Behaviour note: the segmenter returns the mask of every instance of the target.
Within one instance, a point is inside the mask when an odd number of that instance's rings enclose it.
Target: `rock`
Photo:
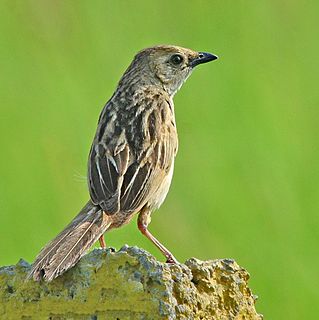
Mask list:
[[[140,248],[125,246],[116,253],[109,249],[96,249],[84,256],[78,264],[67,272],[50,283],[42,281],[40,283],[25,279],[32,266],[22,259],[14,266],[0,268],[0,319],[49,319],[53,320],[68,319],[112,319],[116,320],[133,319],[219,319],[262,319],[262,315],[256,314],[255,305],[256,298],[246,284],[250,275],[234,261],[229,259],[202,261],[192,258],[181,264],[175,265],[158,262],[153,256]]]

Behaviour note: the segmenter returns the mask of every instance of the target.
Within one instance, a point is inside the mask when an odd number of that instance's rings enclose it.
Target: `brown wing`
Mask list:
[[[138,211],[156,190],[171,167],[177,148],[177,140],[173,110],[169,100],[164,97],[157,95],[138,100],[139,104],[133,104],[130,108],[118,106],[115,101],[109,102],[103,110],[100,118],[97,132],[90,152],[88,176],[91,198],[94,203],[100,205],[105,212],[112,214],[120,211],[131,212]]]

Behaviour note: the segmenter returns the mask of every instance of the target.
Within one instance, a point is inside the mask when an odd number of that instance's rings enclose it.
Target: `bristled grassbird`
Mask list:
[[[41,250],[32,266],[29,277],[35,280],[43,279],[49,282],[76,264],[83,254],[99,239],[101,246],[105,248],[104,232],[126,224],[138,213],[138,229],[163,253],[168,263],[177,263],[175,257],[148,230],[152,211],[160,207],[168,192],[173,175],[174,161],[178,146],[178,140],[174,112],[173,97],[197,65],[217,59],[216,55],[204,52],[199,52],[173,45],[161,45],[142,50],[136,55],[120,80],[114,93],[101,112],[95,136],[90,150],[88,162],[88,185],[91,199],[66,228]]]

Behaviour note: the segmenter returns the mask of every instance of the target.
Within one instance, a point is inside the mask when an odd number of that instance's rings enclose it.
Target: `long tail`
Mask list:
[[[34,280],[38,281],[42,278],[49,282],[76,264],[81,257],[98,239],[108,228],[111,224],[111,218],[102,211],[100,207],[95,206],[90,200],[80,212],[71,222],[66,228],[41,250],[32,266],[29,278],[33,278]]]

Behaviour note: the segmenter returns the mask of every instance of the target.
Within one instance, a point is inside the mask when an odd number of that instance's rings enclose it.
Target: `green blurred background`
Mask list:
[[[319,2],[301,1],[124,1],[2,1],[0,9],[0,92],[1,96],[0,131],[1,154],[0,161],[0,265],[14,264],[21,256],[31,262],[41,247],[56,235],[82,207],[88,198],[85,176],[87,158],[100,110],[111,95],[121,75],[137,51],[145,47],[161,43],[181,45],[197,50],[212,52],[220,56],[219,60],[198,68],[175,98],[176,113],[180,144],[172,187],[165,204],[154,214],[150,228],[175,254],[181,262],[192,256],[204,259],[231,257],[251,273],[250,286],[259,297],[256,309],[270,319],[314,319],[318,311],[318,261],[319,156],[318,23]],[[106,235],[108,245],[119,248],[126,243],[143,247],[162,260],[155,247],[140,234],[134,223]]]

